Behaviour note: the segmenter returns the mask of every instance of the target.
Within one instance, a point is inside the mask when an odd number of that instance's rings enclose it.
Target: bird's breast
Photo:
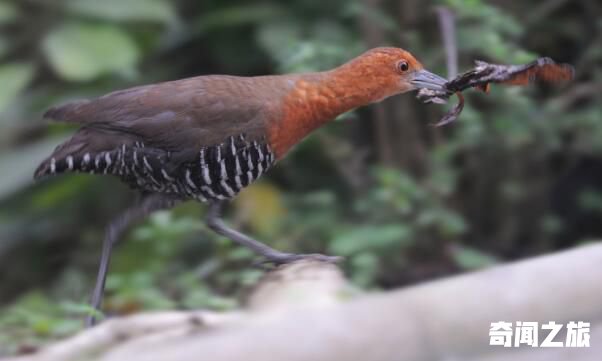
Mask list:
[[[277,158],[281,158],[295,145],[313,131],[346,110],[343,103],[345,95],[329,87],[322,86],[318,83],[301,79],[295,82],[295,87],[283,97],[279,119],[274,119],[268,127],[267,132],[268,138]]]

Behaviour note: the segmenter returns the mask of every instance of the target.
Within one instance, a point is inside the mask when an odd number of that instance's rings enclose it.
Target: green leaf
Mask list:
[[[254,4],[252,5],[243,5],[227,7],[207,13],[200,17],[196,22],[198,32],[205,32],[216,29],[251,24],[257,24],[284,17],[286,15],[281,8],[273,4]]]
[[[386,11],[384,7],[382,8],[370,5],[366,5],[360,2],[349,2],[344,11],[344,15],[356,18],[364,17],[372,23],[384,30],[391,31],[399,31],[399,27],[393,17]]]
[[[72,13],[100,19],[115,21],[139,21],[169,23],[174,22],[177,18],[175,10],[171,3],[161,0],[104,0],[100,1],[96,0],[70,0],[67,4],[67,9]]]
[[[392,224],[390,225],[367,225],[351,229],[336,237],[332,242],[330,246],[330,250],[332,254],[349,255],[356,254],[363,251],[374,249],[387,249],[400,246],[409,246],[412,242],[411,238],[412,234],[412,230],[408,227],[403,225]]]
[[[378,256],[373,253],[366,252],[362,252],[351,257],[350,262],[352,266],[354,271],[351,276],[354,284],[364,287],[368,287],[369,285],[373,284],[379,269],[381,263]]]
[[[464,269],[477,269],[493,265],[497,262],[496,258],[490,255],[476,249],[464,246],[455,245],[451,250],[452,257],[457,265]]]
[[[11,45],[8,39],[5,37],[0,36],[0,58],[4,56],[8,51]]]
[[[8,106],[25,88],[29,83],[33,77],[35,68],[31,64],[23,63],[12,63],[0,65],[0,113],[2,113]]]
[[[424,227],[436,226],[443,236],[456,236],[465,232],[468,226],[464,220],[460,215],[442,208],[427,208],[418,215],[415,224]]]
[[[0,200],[23,188],[28,186],[33,183],[33,171],[38,163],[49,154],[63,138],[59,138],[53,137],[19,147],[11,150],[3,150],[0,154],[0,169],[10,169],[10,171],[0,172]]]
[[[18,17],[19,13],[15,5],[12,3],[4,1],[0,1],[0,25],[3,25],[11,23],[15,21]]]
[[[102,312],[96,309],[92,305],[85,303],[78,303],[67,301],[62,301],[59,306],[64,312],[69,313],[80,316],[93,316],[98,319],[102,319],[106,316]]]
[[[586,188],[578,193],[578,203],[581,209],[592,212],[602,212],[602,193],[590,188]]]
[[[140,54],[134,42],[127,33],[113,26],[97,24],[72,23],[54,30],[44,40],[43,48],[50,64],[57,73],[66,80],[75,81],[87,81],[92,80],[102,75],[113,73],[120,73],[125,74],[132,73],[136,64],[139,60]]]

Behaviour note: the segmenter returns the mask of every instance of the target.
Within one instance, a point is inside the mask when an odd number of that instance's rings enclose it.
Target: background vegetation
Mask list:
[[[34,349],[42,343],[79,330],[96,271],[104,224],[135,199],[133,193],[113,178],[71,174],[33,185],[31,177],[37,163],[74,129],[42,121],[39,114],[50,105],[76,98],[89,97],[134,85],[210,73],[252,75],[328,69],[376,45],[390,45],[408,48],[432,71],[445,75],[445,56],[434,6],[447,6],[455,12],[461,71],[470,67],[474,58],[503,63],[522,63],[542,55],[576,65],[578,79],[562,88],[539,85],[522,88],[493,87],[491,95],[471,94],[459,123],[439,129],[429,126],[447,108],[422,104],[408,94],[345,115],[303,142],[262,181],[242,193],[230,208],[228,221],[280,249],[297,252],[323,252],[346,256],[345,270],[358,285],[369,288],[391,288],[568,247],[599,237],[602,233],[602,46],[602,4],[595,0],[541,0],[525,2],[466,0],[419,1],[343,0],[320,1],[166,0],[0,0],[0,355]],[[116,251],[107,285],[106,311],[113,315],[145,309],[192,308],[228,309],[236,306],[248,285],[256,281],[262,271],[251,267],[252,254],[209,232],[203,222],[204,207],[190,201],[170,212],[160,212],[132,231]]]

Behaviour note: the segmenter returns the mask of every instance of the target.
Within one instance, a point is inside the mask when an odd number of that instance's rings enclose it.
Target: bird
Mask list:
[[[226,225],[221,216],[224,205],[271,168],[308,134],[344,112],[399,94],[420,89],[441,90],[447,80],[429,71],[408,51],[393,47],[379,47],[367,51],[334,69],[317,72],[246,77],[226,75],[206,75],[119,90],[93,99],[77,100],[51,108],[44,113],[43,118],[53,121],[78,124],[79,128],[70,138],[58,146],[37,168],[33,178],[39,179],[67,172],[76,172],[116,176],[141,194],[140,200],[110,222],[105,231],[99,268],[91,301],[91,306],[100,311],[113,246],[132,223],[142,220],[154,211],[170,208],[183,201],[194,200],[209,204],[206,221],[210,229],[253,251],[267,262],[281,264],[305,258],[334,262],[340,258],[319,254],[292,254],[278,251]],[[86,320],[86,326],[93,326],[97,321],[91,314]]]

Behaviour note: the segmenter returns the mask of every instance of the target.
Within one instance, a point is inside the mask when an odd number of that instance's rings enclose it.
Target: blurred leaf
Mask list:
[[[249,249],[245,247],[237,247],[235,246],[229,251],[227,255],[227,259],[231,261],[249,261],[253,260],[257,256],[254,252]]]
[[[89,185],[89,183],[94,181],[93,177],[83,174],[70,174],[67,179],[53,180],[48,182],[35,193],[31,199],[31,205],[37,209],[49,209],[57,207],[67,199],[73,199]],[[34,160],[35,163],[30,166],[27,172],[23,175],[29,179],[21,184],[25,187],[30,184],[29,181],[33,182],[32,176],[33,168],[51,152],[53,142],[50,140],[48,153],[38,159]],[[61,142],[54,140],[54,147]]]
[[[523,257],[535,249],[541,252],[575,244],[574,240],[593,234],[596,215],[602,212],[602,199],[596,170],[602,157],[601,103],[595,86],[602,81],[602,51],[595,36],[602,28],[602,20],[584,14],[588,10],[577,2],[563,2],[562,9],[525,26],[532,5],[528,2],[494,2],[482,0],[439,0],[456,14],[461,70],[468,69],[474,58],[506,63],[525,63],[536,57],[528,50],[578,65],[578,78],[564,88],[535,85],[527,87],[493,87],[489,95],[471,92],[460,123],[436,131],[417,123],[413,144],[376,144],[372,128],[358,119],[374,117],[367,108],[356,111],[358,123],[349,129],[333,123],[321,131],[350,140],[346,146],[368,156],[347,158],[337,143],[326,147],[313,137],[269,175],[274,182],[265,193],[261,183],[241,194],[228,219],[236,229],[244,229],[282,251],[344,254],[349,278],[366,288],[395,287],[450,271],[450,265],[440,259],[445,255],[457,267],[468,269],[486,266],[497,260],[486,252],[513,246],[518,238],[525,247],[507,249],[515,257]],[[81,0],[0,0],[0,54],[14,64],[31,64],[33,71],[6,71],[0,81],[6,111],[0,138],[1,153],[0,195],[3,199],[0,244],[5,256],[0,263],[13,272],[0,285],[0,296],[17,299],[14,306],[0,307],[0,355],[39,346],[81,327],[81,315],[90,311],[85,304],[64,304],[60,299],[85,300],[94,275],[104,220],[112,218],[125,188],[117,179],[84,175],[71,175],[42,182],[27,190],[33,169],[60,141],[49,139],[45,149],[36,150],[38,139],[69,132],[54,125],[43,135],[36,113],[47,106],[74,98],[92,96],[129,85],[117,75],[134,71],[138,60],[150,55],[138,82],[150,83],[200,72],[250,74],[328,69],[338,65],[364,50],[357,24],[360,16],[382,30],[383,39],[397,39],[399,2],[383,1],[371,9],[354,0],[317,1]],[[127,313],[147,308],[234,307],[244,285],[253,284],[262,273],[249,267],[255,255],[232,241],[209,232],[202,219],[204,207],[190,201],[171,212],[159,212],[128,234],[112,262],[105,308],[109,313]],[[436,71],[444,71],[444,53],[440,41],[428,42],[436,25],[436,16],[425,22],[420,10],[401,41]],[[366,178],[357,189],[348,187],[331,163],[335,162]],[[405,124],[396,107],[385,106],[390,131],[404,133]],[[376,166],[380,146],[392,147],[396,164],[387,169]],[[415,116],[434,118],[447,107],[428,109],[416,103]],[[96,35],[114,32],[132,55],[123,61],[123,44]],[[47,60],[57,77],[38,66],[40,53]],[[422,164],[417,174],[399,169],[403,164]],[[26,295],[30,289],[41,289],[38,297],[18,297],[19,287]],[[30,265],[34,272],[24,273],[12,265]],[[490,239],[503,239],[509,243],[493,248]],[[107,198],[109,203],[90,208],[90,202]],[[96,80],[87,84],[70,84],[64,80]],[[52,54],[47,45],[57,36],[59,40]],[[177,8],[183,11],[182,27],[173,26],[179,21]],[[160,46],[161,56],[145,53]],[[464,233],[472,246],[464,247]],[[534,222],[524,222],[525,213]]]
[[[60,303],[61,309],[65,312],[75,315],[80,316],[93,316],[99,320],[101,320],[106,316],[102,312],[98,310],[91,305],[87,303],[77,303],[68,301],[64,301]]]
[[[112,261],[112,271],[120,272],[125,274],[144,270],[149,274],[158,274],[162,272],[166,262],[176,256],[181,246],[182,240],[186,237],[199,231],[203,226],[200,219],[186,216],[178,217],[171,211],[159,211],[151,215],[146,222],[134,229],[131,236],[132,241],[124,243]],[[136,257],[143,251],[146,257]],[[140,274],[138,282],[145,281]],[[118,282],[117,278],[111,282]]]
[[[561,218],[556,215],[552,214],[547,214],[542,217],[540,222],[540,226],[541,230],[544,234],[549,234],[553,235],[558,233],[563,230],[563,222]]]
[[[105,74],[116,73],[132,73],[140,55],[136,45],[127,33],[113,26],[96,24],[74,23],[62,26],[52,31],[44,40],[43,47],[48,60],[56,72],[66,80],[75,81],[88,81]]]
[[[302,30],[298,23],[294,22],[271,22],[262,25],[258,30],[257,35],[257,40],[262,47],[266,50],[273,59],[282,64],[288,62],[289,58],[293,56],[295,46],[300,43]]]
[[[261,23],[276,19],[281,19],[285,14],[282,8],[274,4],[262,3],[264,4],[241,5],[226,7],[220,9],[205,13],[196,20],[197,28],[197,32],[206,32],[212,30],[237,26],[248,24]]]
[[[236,300],[230,298],[222,297],[213,293],[204,287],[200,287],[197,280],[196,284],[191,285],[191,287],[185,288],[187,291],[182,301],[183,307],[190,309],[208,308],[216,310],[230,310],[234,308],[238,305]]]
[[[581,208],[588,211],[602,213],[602,192],[598,191],[594,189],[585,189],[579,193],[578,199],[578,203]]]
[[[51,341],[50,337],[59,337],[74,333],[81,328],[81,320],[67,317],[65,313],[71,311],[55,303],[45,295],[40,292],[33,291],[23,295],[11,305],[6,307],[6,312],[0,314],[0,333],[8,340],[22,342],[18,335],[28,334],[30,336],[27,342],[33,342],[34,344]],[[33,336],[37,337],[32,339]]]
[[[96,0],[70,0],[67,4],[67,9],[74,14],[87,16],[95,18],[117,21],[140,21],[170,23],[174,21],[177,17],[172,3],[162,0],[104,0],[100,1]]]
[[[352,267],[354,271],[352,275],[352,280],[355,284],[363,287],[367,287],[373,283],[376,276],[380,267],[380,261],[377,255],[373,253],[367,252],[363,252],[353,256],[350,261]]]
[[[0,36],[0,58],[4,56],[8,51],[10,47],[10,43],[6,37]]]
[[[0,199],[5,197],[16,191],[33,183],[33,173],[37,165],[50,154],[59,142],[56,138],[50,138],[39,142],[30,144],[8,151],[6,150],[0,153],[0,169],[11,170],[0,172]]]
[[[412,244],[412,230],[408,226],[393,224],[391,225],[366,225],[358,227],[354,227],[333,239],[330,245],[330,249],[331,253],[345,256],[355,254],[367,250],[381,250],[393,247],[408,246]]]
[[[0,1],[0,25],[3,25],[14,22],[18,19],[19,13],[16,6],[13,3],[5,1]]]
[[[25,63],[10,63],[0,65],[0,113],[3,113],[10,104],[25,88],[33,78],[35,69],[33,65]]]
[[[262,25],[257,32],[257,40],[262,46],[278,64],[280,72],[298,72],[330,69],[345,62],[352,56],[361,52],[362,46],[352,34],[339,23],[332,21],[318,21],[309,26],[304,27],[299,23],[288,21],[273,21]]]
[[[470,51],[493,58],[496,61],[509,64],[515,63],[516,64],[529,62],[536,58],[535,54],[518,48],[511,43],[501,34],[495,31],[481,31],[481,26],[467,26],[458,30],[458,42],[460,50],[465,51]]]
[[[523,27],[515,18],[499,8],[495,6],[483,3],[477,0],[446,0],[446,2],[455,12],[460,22],[467,20],[466,23],[477,21],[483,22],[487,25],[480,28],[485,31],[492,29],[505,35],[518,36],[523,32]]]
[[[121,313],[128,313],[132,311],[136,311],[142,308],[153,309],[167,309],[174,308],[175,304],[161,288],[156,285],[156,279],[154,275],[144,270],[141,270],[129,273],[117,273],[113,272],[108,275],[106,289],[111,291],[111,296],[106,299],[107,309],[118,311]]]
[[[465,232],[467,228],[467,224],[460,215],[445,209],[432,207],[424,210],[417,215],[416,224],[423,227],[428,227],[432,226],[439,230],[442,235],[446,237],[456,236]]]
[[[168,211],[159,211],[154,213],[149,217],[149,221],[143,226],[137,227],[132,237],[137,241],[142,242],[154,242],[155,239],[159,238],[165,241],[173,241],[177,238],[183,235],[192,233],[201,229],[200,219],[187,217],[174,217],[174,212]],[[162,248],[157,251],[168,251]]]
[[[477,269],[487,267],[497,263],[497,259],[494,257],[488,254],[473,248],[465,246],[455,245],[451,249],[452,257],[457,265],[464,269],[470,270],[473,269]]]
[[[380,27],[385,30],[390,31],[399,31],[399,27],[397,22],[391,15],[390,13],[386,12],[384,8],[376,7],[372,5],[368,5],[364,2],[352,1],[347,3],[344,13],[345,16],[356,17],[364,17],[373,24]]]
[[[277,231],[278,227],[286,213],[286,209],[283,203],[281,192],[274,186],[266,182],[261,182],[243,190],[239,195],[234,202],[237,214],[236,215],[239,220],[249,224],[253,230],[257,231],[260,235],[271,236]]]
[[[318,207],[330,207],[334,205],[336,201],[336,198],[332,191],[325,190],[321,191],[317,191],[305,193],[302,198],[303,203],[307,205]]]

